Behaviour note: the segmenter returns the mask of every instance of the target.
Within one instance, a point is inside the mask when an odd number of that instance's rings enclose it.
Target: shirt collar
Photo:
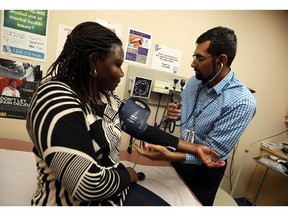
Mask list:
[[[233,80],[234,76],[234,72],[231,70],[221,81],[211,88],[212,89],[216,92],[217,95],[222,94],[229,86]]]

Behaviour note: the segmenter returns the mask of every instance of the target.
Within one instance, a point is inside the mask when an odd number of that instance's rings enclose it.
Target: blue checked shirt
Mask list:
[[[207,85],[202,86],[202,81],[198,80],[193,76],[189,81],[181,94],[183,105],[181,109],[181,122],[180,135],[181,139],[185,138],[187,131],[193,130],[195,134],[194,143],[207,145],[216,151],[221,155],[220,159],[224,160],[228,158],[232,149],[237,143],[240,137],[255,114],[256,108],[256,101],[249,89],[242,84],[240,80],[234,76],[234,72],[230,71],[227,76],[212,88],[207,88]],[[201,164],[202,162],[198,157],[193,154],[186,153],[186,159],[184,163],[191,164]]]

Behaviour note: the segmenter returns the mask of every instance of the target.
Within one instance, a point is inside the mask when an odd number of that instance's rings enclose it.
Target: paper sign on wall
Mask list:
[[[177,74],[179,70],[180,66],[180,62],[182,57],[182,51],[170,48],[169,47],[157,44],[156,44],[154,48],[154,52],[152,61],[151,68],[158,70],[169,72]]]
[[[1,27],[2,28],[1,35],[1,53],[22,58],[35,60],[44,62],[46,59],[47,33],[48,29],[48,10],[5,10],[2,12]]]
[[[108,21],[103,20],[99,19],[96,19],[96,22],[104,26],[114,32],[118,37],[118,38],[122,39],[123,26],[119,24],[110,22]]]
[[[74,27],[69,26],[65,25],[59,24],[58,31],[57,45],[56,52],[56,59],[59,56],[63,49],[63,47],[66,41],[68,33],[69,34],[70,34]]]
[[[129,29],[127,42],[125,58],[126,61],[141,64],[143,65],[147,65],[148,58],[150,51],[150,46],[152,38],[151,34],[140,31],[133,29]]]
[[[23,62],[0,58],[0,118],[7,118],[20,119],[25,120],[29,106],[31,100],[34,93],[40,84],[42,79],[43,70],[41,66],[30,62]]]

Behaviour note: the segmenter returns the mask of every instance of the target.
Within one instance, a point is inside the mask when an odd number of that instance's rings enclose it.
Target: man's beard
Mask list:
[[[204,85],[208,82],[207,81],[203,76],[202,73],[198,72],[200,71],[195,71],[195,76],[197,80],[201,80],[202,81],[202,85]]]
[[[215,71],[215,67],[214,69],[214,73],[211,73],[209,77],[207,78],[205,78],[199,70],[195,70],[195,75],[196,79],[200,80],[202,81],[202,85],[203,85],[210,81],[217,72]]]
[[[202,74],[199,70],[195,70],[195,75],[196,79],[201,80],[205,80],[205,79]]]
[[[200,70],[193,70],[195,71],[195,75],[196,79],[201,80],[203,81],[201,82],[205,82],[205,83],[212,79],[217,73],[215,66],[213,66],[213,72],[206,78],[203,76]]]

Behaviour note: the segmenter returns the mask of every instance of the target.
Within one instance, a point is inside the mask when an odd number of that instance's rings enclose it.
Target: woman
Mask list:
[[[62,52],[57,59],[51,66],[43,82],[33,96],[27,116],[27,130],[34,144],[33,151],[36,155],[38,175],[38,187],[32,198],[31,205],[169,205],[144,188],[133,183],[137,182],[137,174],[133,168],[125,166],[119,162],[119,152],[122,132],[118,112],[123,102],[114,92],[124,74],[121,68],[124,58],[122,43],[115,33],[95,22],[84,22],[75,27],[67,39]],[[202,158],[209,156],[215,152],[202,153]]]

